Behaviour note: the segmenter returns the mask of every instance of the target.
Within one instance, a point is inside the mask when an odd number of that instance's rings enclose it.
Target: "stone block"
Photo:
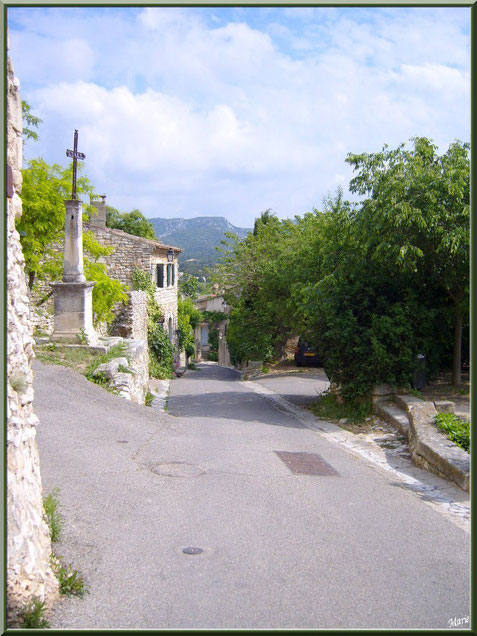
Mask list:
[[[436,400],[435,402],[434,400],[434,405],[438,413],[439,412],[454,413],[455,411],[455,403],[449,400]]]

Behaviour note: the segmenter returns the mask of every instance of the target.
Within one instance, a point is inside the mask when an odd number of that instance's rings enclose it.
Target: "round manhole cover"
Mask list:
[[[177,477],[192,477],[199,476],[205,472],[203,469],[198,466],[182,462],[165,462],[150,465],[149,468],[153,473],[164,476]]]

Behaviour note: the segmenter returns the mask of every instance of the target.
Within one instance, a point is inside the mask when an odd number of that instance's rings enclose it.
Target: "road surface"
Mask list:
[[[35,411],[40,419],[38,439],[45,493],[58,486],[65,523],[63,538],[55,551],[83,573],[91,592],[82,599],[64,599],[57,608],[51,622],[52,629],[241,629],[448,628],[450,620],[469,616],[469,534],[424,503],[416,493],[401,488],[393,479],[334,443],[252,389],[235,371],[207,363],[172,382],[167,414],[133,404],[106,392],[70,369],[35,363]],[[331,467],[333,475],[295,474],[277,453],[313,453],[321,458],[318,468]],[[199,554],[184,554],[186,548],[200,548]],[[281,456],[297,460],[304,455]]]

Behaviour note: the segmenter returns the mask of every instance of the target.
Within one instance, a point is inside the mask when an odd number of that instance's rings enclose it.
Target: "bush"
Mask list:
[[[148,329],[148,340],[150,357],[149,364],[149,372],[150,376],[160,379],[171,378],[173,369],[173,348],[168,335],[159,323]]]
[[[449,439],[461,448],[467,452],[470,452],[470,423],[467,421],[460,418],[452,413],[438,413],[435,419],[435,423],[438,428],[447,434]]]

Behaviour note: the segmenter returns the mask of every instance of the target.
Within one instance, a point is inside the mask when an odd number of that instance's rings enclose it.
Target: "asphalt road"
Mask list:
[[[410,492],[397,486],[393,480],[310,429],[241,382],[236,372],[207,364],[172,382],[167,414],[133,404],[107,393],[70,369],[35,363],[35,411],[40,419],[38,434],[44,492],[58,487],[65,523],[62,540],[55,551],[82,572],[91,592],[82,599],[65,599],[57,608],[51,622],[52,629],[139,629],[418,628],[447,629],[451,619],[469,616],[469,535]],[[293,473],[275,451],[318,453],[338,474],[331,477]],[[201,554],[186,555],[182,550],[187,547],[200,548]]]
[[[329,388],[330,383],[326,375],[323,370],[317,368],[314,373],[304,372],[291,375],[286,373],[282,374],[271,374],[258,379],[257,383],[280,395],[292,403],[303,406],[317,400],[319,395]]]

